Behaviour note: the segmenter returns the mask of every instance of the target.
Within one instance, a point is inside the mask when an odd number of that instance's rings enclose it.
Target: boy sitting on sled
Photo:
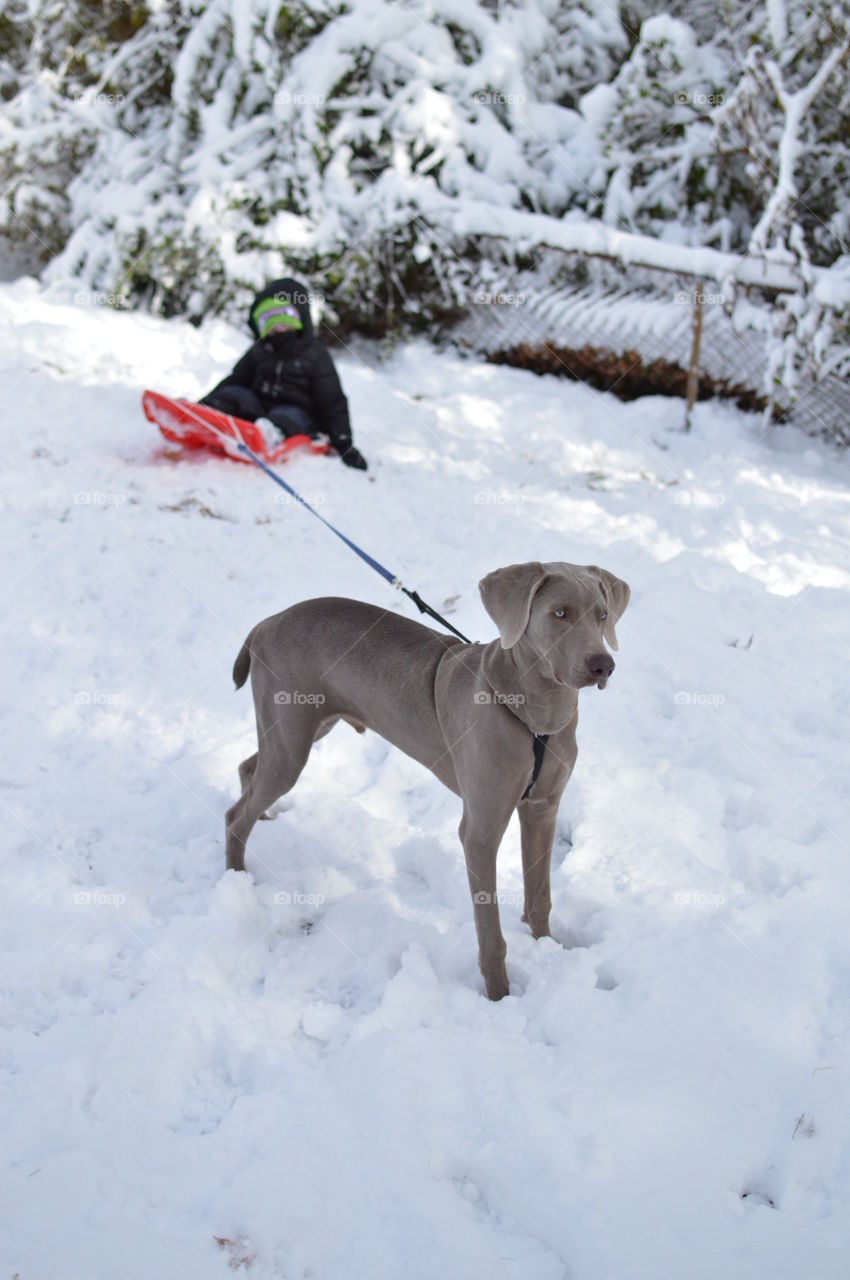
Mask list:
[[[324,432],[346,465],[365,471],[368,462],[353,445],[347,402],[330,354],[313,332],[307,287],[292,279],[281,279],[268,284],[254,299],[249,312],[249,325],[257,340],[230,372],[200,403],[249,421],[268,420],[283,436]]]

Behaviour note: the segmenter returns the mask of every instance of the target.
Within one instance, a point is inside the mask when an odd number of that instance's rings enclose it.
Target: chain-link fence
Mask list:
[[[745,409],[764,412],[768,406],[765,382],[767,344],[771,329],[771,296],[738,286],[733,306],[725,304],[718,286],[661,269],[630,266],[547,249],[532,263],[514,269],[490,270],[470,297],[465,317],[447,334],[451,342],[496,361],[581,380],[629,399],[646,394],[731,398]],[[843,445],[850,445],[850,381],[833,375],[799,388],[795,400],[779,386],[772,406],[773,420],[790,422],[809,434],[820,435]],[[695,309],[699,309],[697,343],[694,339]]]

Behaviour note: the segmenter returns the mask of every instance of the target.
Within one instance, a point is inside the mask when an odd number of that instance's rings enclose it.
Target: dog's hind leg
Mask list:
[[[258,759],[258,753],[253,754],[238,765],[238,772],[243,794],[248,787],[254,775]]]
[[[258,759],[258,753],[254,753],[239,765],[238,770],[242,792],[244,794],[251,782],[255,771]],[[260,820],[271,820],[271,815],[267,812],[260,814]]]
[[[241,796],[226,812],[226,865],[228,869],[244,870],[245,844],[256,822],[272,804],[294,786],[307,761],[313,739],[314,725],[306,718],[287,717],[284,737],[283,726],[276,726],[261,738],[260,751],[240,765],[240,776],[247,784]]]

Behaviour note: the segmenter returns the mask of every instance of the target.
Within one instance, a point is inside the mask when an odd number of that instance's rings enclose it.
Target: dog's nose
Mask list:
[[[606,651],[591,655],[587,660],[588,670],[594,679],[607,679],[612,673],[615,667],[615,662]]]

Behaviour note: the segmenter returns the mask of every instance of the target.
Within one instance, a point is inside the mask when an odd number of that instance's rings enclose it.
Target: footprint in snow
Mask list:
[[[597,989],[608,991],[614,990],[619,986],[618,982],[606,965],[600,965],[596,971],[597,979],[595,985]]]
[[[739,1193],[741,1200],[746,1202],[751,1205],[761,1205],[775,1209],[777,1206],[770,1194],[755,1187],[750,1187]]]

